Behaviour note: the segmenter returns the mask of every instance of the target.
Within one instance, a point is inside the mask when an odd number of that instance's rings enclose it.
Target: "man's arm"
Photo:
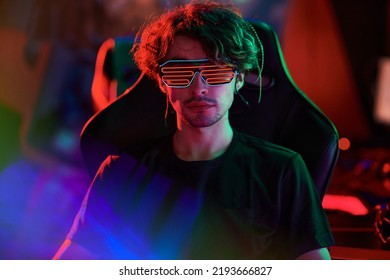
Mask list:
[[[89,199],[90,194],[96,187],[100,187],[105,169],[110,166],[112,162],[119,157],[110,155],[104,160],[96,174],[84,198],[81,206],[74,220],[70,231],[67,236],[65,240],[60,247],[53,258],[54,260],[63,259],[101,259],[101,256],[93,253],[85,247],[79,244],[90,244],[90,240],[92,237],[91,232],[96,233],[97,232],[85,225],[84,221],[86,218],[86,212],[87,206]],[[74,239],[75,234],[80,234],[80,229],[84,236],[84,237],[81,239],[85,241],[80,241],[80,239]],[[92,202],[92,206],[99,207],[100,204],[95,205]],[[96,245],[98,243],[93,243],[91,244]],[[77,241],[75,243],[72,239]]]
[[[321,249],[316,249],[305,253],[298,257],[297,260],[331,260],[330,254],[328,249],[326,248],[319,248]]]
[[[89,251],[76,243],[73,243],[70,239],[66,239],[58,250],[53,258],[53,260],[61,260],[59,259],[68,260],[95,260],[99,258],[94,254]]]

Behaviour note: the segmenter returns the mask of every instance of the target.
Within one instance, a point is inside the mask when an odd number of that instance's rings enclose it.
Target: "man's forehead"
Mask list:
[[[186,59],[174,59],[176,58],[169,60],[166,61],[162,64],[159,66],[166,68],[166,66],[170,67],[186,69],[184,68],[191,68],[199,66],[204,66],[208,67],[211,66],[215,66],[215,64],[208,59],[207,58],[194,60]]]
[[[183,35],[176,35],[172,43],[168,48],[167,54],[166,56],[166,60],[170,60],[174,59],[177,60],[182,59],[180,60],[189,59],[202,59],[206,57],[206,54],[200,41],[191,37]]]

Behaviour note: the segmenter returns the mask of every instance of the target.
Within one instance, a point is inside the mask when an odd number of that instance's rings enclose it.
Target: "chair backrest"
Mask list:
[[[248,101],[249,107],[237,95],[230,110],[230,120],[233,128],[235,129],[289,148],[301,154],[315,183],[319,196],[323,198],[332,175],[338,155],[338,132],[332,123],[319,109],[295,84],[290,76],[286,67],[277,35],[270,26],[262,22],[251,22],[263,44],[264,50],[264,64],[261,102],[258,103],[259,86],[251,81],[255,73],[248,73],[246,83],[239,93]],[[141,74],[136,83],[107,107],[91,118],[84,127],[81,136],[81,147],[86,163],[91,174],[95,173],[103,159],[110,154],[117,154],[124,147],[150,139],[170,134],[176,129],[176,120],[174,114],[169,114],[165,124],[164,119],[166,99],[154,81]]]

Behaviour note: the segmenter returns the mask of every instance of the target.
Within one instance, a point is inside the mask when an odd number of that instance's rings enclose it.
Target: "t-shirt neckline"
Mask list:
[[[239,136],[237,132],[233,130],[233,135],[232,140],[225,152],[217,157],[213,159],[208,160],[188,161],[181,159],[174,153],[172,145],[173,145],[173,134],[171,135],[171,139],[172,141],[170,141],[171,148],[170,150],[171,156],[176,164],[180,165],[195,166],[215,165],[220,163],[222,161],[226,160],[232,153],[237,145]]]

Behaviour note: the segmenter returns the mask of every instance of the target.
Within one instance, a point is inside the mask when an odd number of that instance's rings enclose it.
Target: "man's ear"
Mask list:
[[[158,77],[158,82],[160,90],[164,93],[165,93],[167,92],[166,87],[167,87],[160,77]]]
[[[245,74],[244,72],[240,72],[237,76],[236,81],[236,89],[239,90],[243,87],[245,79]]]

